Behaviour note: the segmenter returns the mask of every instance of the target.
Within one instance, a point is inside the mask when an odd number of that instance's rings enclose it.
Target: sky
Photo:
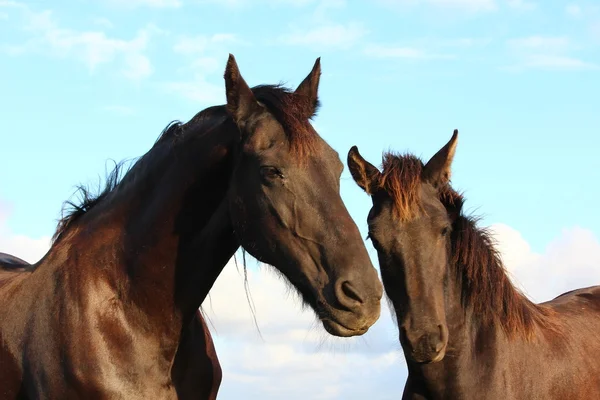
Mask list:
[[[600,213],[596,212],[599,189],[600,149],[598,98],[600,91],[600,5],[597,1],[455,0],[376,0],[369,2],[342,0],[58,0],[53,2],[0,0],[0,251],[12,253],[34,263],[46,252],[64,201],[71,197],[78,183],[97,185],[114,161],[137,158],[148,151],[163,128],[172,120],[186,121],[203,108],[225,102],[223,75],[228,53],[234,53],[243,76],[250,85],[282,82],[294,88],[308,73],[317,57],[322,57],[321,109],[313,125],[345,162],[348,149],[355,144],[367,160],[379,165],[383,150],[410,151],[427,159],[446,143],[455,127],[460,131],[452,178],[454,187],[465,192],[467,210],[482,217],[480,225],[492,228],[513,281],[536,301],[547,300],[567,290],[600,283]],[[361,338],[343,339],[328,336],[309,310],[302,310],[295,294],[266,267],[249,261],[249,282],[260,332],[255,327],[243,286],[243,279],[232,261],[225,269],[204,305],[224,372],[220,399],[320,399],[398,399],[403,388],[406,370],[394,323],[386,306],[379,321]],[[341,194],[364,237],[370,201],[344,171]],[[366,244],[376,266],[377,262],[371,243]]]

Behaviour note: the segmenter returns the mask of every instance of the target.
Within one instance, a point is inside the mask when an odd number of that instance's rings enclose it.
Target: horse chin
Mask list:
[[[321,318],[322,322],[325,329],[328,333],[334,336],[343,337],[347,337],[358,336],[362,335],[368,331],[367,327],[356,329],[350,328],[330,318]]]
[[[445,349],[434,355],[421,356],[419,355],[413,355],[410,357],[415,363],[420,364],[433,364],[442,361],[445,357],[446,352]]]
[[[434,357],[430,362],[431,363],[436,363],[442,361],[445,357],[445,350],[443,350]]]

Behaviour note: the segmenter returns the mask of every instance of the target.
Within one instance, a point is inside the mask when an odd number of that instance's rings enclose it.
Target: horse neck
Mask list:
[[[150,151],[139,160],[114,190],[84,216],[64,241],[59,238],[58,247],[69,246],[70,250],[86,255],[90,265],[99,260],[106,260],[102,266],[125,304],[141,314],[145,324],[149,324],[165,335],[179,334],[181,326],[193,316],[223,267],[239,246],[233,234],[227,206],[227,193],[240,133],[229,119],[220,118],[216,121],[203,121],[194,125],[184,124],[179,138],[161,138]],[[90,269],[89,274],[98,273]]]
[[[173,156],[179,160],[171,164],[176,165],[160,179],[165,185],[166,195],[162,196],[160,205],[148,203],[146,212],[138,212],[138,217],[131,220],[132,226],[136,226],[140,241],[134,248],[138,265],[136,266],[140,298],[146,300],[150,296],[156,296],[155,282],[162,281],[165,295],[155,305],[158,310],[165,306],[164,301],[172,303],[177,313],[185,320],[192,317],[208,293],[222,269],[239,247],[231,222],[227,198],[230,179],[236,157],[239,132],[230,119],[226,119],[216,127],[205,127],[209,131],[202,136],[194,127],[185,127],[181,143],[173,148]]]

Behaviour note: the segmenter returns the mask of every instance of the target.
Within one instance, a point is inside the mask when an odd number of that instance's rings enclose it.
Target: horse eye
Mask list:
[[[449,231],[449,227],[444,227],[443,229],[442,227],[441,234],[442,236],[446,236],[447,235]]]
[[[269,180],[280,179],[284,178],[282,173],[278,168],[271,166],[262,166],[260,169],[261,175],[263,178]]]

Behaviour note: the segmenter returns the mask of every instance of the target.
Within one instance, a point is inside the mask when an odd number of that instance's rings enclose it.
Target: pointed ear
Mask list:
[[[353,146],[349,151],[347,161],[351,174],[357,185],[363,189],[368,195],[373,195],[377,189],[382,174],[377,168],[363,158],[359,152],[357,146]]]
[[[226,88],[226,93],[227,103],[226,108],[234,120],[239,125],[243,125],[247,118],[259,109],[259,105],[256,100],[251,90],[241,75],[235,59],[233,55],[229,53],[229,56],[224,76]]]
[[[449,142],[443,147],[428,161],[423,170],[422,177],[423,181],[431,183],[435,188],[439,188],[446,184],[450,181],[451,171],[451,166],[456,149],[458,134],[458,130],[455,129]]]
[[[320,60],[320,56],[316,61],[310,73],[300,84],[295,91],[295,94],[298,94],[308,100],[308,106],[304,113],[303,117],[310,118],[315,115],[319,106],[318,93],[318,88],[320,80],[321,71]]]

